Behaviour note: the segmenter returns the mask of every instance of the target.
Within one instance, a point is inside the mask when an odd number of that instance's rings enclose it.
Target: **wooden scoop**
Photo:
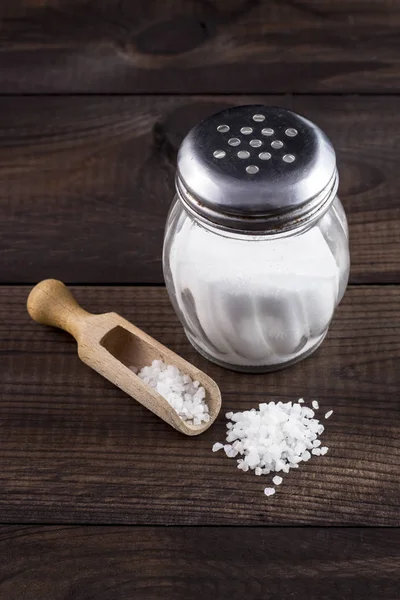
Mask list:
[[[82,361],[179,431],[187,435],[197,435],[209,428],[218,415],[221,405],[220,391],[216,383],[207,375],[117,314],[109,313],[97,315],[89,313],[80,307],[67,287],[60,281],[49,279],[41,282],[31,290],[26,306],[30,315],[37,323],[59,327],[74,336],[78,345],[78,354]],[[199,381],[206,391],[206,401],[209,407],[210,421],[197,426],[181,419],[177,413],[162,396],[133,373],[128,367],[133,366],[140,369],[156,359],[160,359],[169,364],[174,365],[194,380]]]

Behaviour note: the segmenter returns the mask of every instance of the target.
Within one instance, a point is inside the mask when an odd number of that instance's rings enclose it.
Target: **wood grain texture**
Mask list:
[[[359,286],[348,290],[322,346],[312,357],[280,373],[250,375],[230,372],[207,362],[189,346],[163,288],[98,287],[74,289],[78,301],[94,313],[113,309],[207,373],[221,386],[223,408],[214,426],[197,438],[186,438],[78,361],[74,339],[61,331],[40,326],[31,321],[24,307],[29,288],[4,286],[0,288],[1,391],[0,404],[0,521],[4,523],[82,523],[211,525],[222,524],[400,525],[399,513],[400,387],[399,359],[400,355],[400,289],[395,286]],[[271,480],[238,471],[235,460],[210,452],[214,442],[224,440],[226,411],[250,408],[265,400],[296,400],[300,397],[320,400],[322,420],[324,412],[333,408],[334,414],[326,423],[323,441],[331,449],[325,457],[316,457],[288,475],[274,497],[266,498],[262,491]]]
[[[358,600],[365,597],[374,600],[397,600],[399,583],[400,530],[377,529],[221,528],[78,527],[42,526],[2,526],[0,530],[0,551],[3,558],[1,566],[0,596],[8,600],[131,600],[200,599],[214,597],[220,600],[273,600],[292,598],[298,600]]]
[[[207,1],[189,0],[134,0],[7,0],[2,2],[0,12],[0,81],[2,93],[87,92],[178,93],[365,92],[400,90],[400,39],[398,34],[400,23],[400,0],[348,0],[344,2],[324,0],[211,0]]]
[[[400,121],[397,97],[277,97],[265,96],[205,97],[70,97],[0,98],[0,246],[3,258],[0,279],[3,283],[32,283],[51,277],[74,283],[162,283],[161,256],[163,231],[167,212],[173,197],[176,151],[183,137],[194,124],[209,114],[233,104],[261,102],[281,104],[305,115],[320,125],[332,139],[338,155],[340,177],[340,195],[349,217],[353,283],[400,282],[399,132]]]

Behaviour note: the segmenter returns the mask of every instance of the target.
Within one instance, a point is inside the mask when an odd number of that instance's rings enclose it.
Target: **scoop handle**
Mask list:
[[[27,302],[27,310],[32,319],[41,324],[53,326],[60,328],[70,333],[78,341],[84,325],[88,317],[93,316],[79,305],[68,288],[60,281],[53,279],[48,279],[40,282],[30,292]]]

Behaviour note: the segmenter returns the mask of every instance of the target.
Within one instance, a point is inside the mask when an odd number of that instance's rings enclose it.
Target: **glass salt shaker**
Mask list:
[[[166,223],[163,257],[164,275],[169,296],[191,344],[207,359],[230,369],[251,372],[265,372],[284,368],[310,355],[324,340],[335,310],[346,289],[349,273],[348,227],[344,209],[337,195],[338,181],[335,152],[326,135],[312,122],[286,109],[260,105],[229,108],[208,118],[193,128],[182,142],[178,156],[175,198]]]

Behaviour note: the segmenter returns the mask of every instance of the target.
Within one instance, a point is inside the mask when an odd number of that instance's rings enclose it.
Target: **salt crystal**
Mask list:
[[[208,405],[205,401],[206,394],[204,388],[200,386],[199,382],[192,380],[189,375],[182,373],[178,368],[173,365],[169,365],[160,360],[154,360],[151,365],[143,367],[138,373],[137,367],[128,367],[134,372],[148,385],[153,388],[166,399],[169,404],[177,413],[182,420],[190,422],[195,425],[200,425],[203,423],[209,422],[210,418]]]
[[[274,476],[272,480],[275,485],[280,485],[282,482],[283,481],[282,477],[278,476]]]
[[[304,399],[302,398],[301,397],[298,401],[298,403],[301,403],[299,404],[304,403]]]
[[[267,496],[271,496],[275,494],[275,489],[270,487],[266,487],[264,490],[264,494]]]
[[[249,468],[247,464],[243,461],[240,461],[239,459],[238,463],[237,468],[243,470],[245,472],[247,472]]]
[[[216,442],[218,443],[214,443],[214,445],[212,447],[212,452],[216,452],[223,448],[224,447],[223,444]]]
[[[311,408],[307,407],[303,407],[302,410],[302,415],[307,417],[311,419],[312,418],[313,418],[315,414],[313,410]]]
[[[327,447],[323,447],[320,449],[321,455],[325,455],[328,452],[329,448]]]
[[[227,444],[223,446],[225,453],[228,457],[233,457],[236,455],[237,455],[237,451],[229,444]],[[234,452],[235,454],[233,454]]]
[[[319,408],[319,404],[317,400],[313,400],[312,403],[312,407],[316,410],[320,409]]]
[[[327,419],[333,414],[333,410],[328,411],[325,415],[325,419]]]

